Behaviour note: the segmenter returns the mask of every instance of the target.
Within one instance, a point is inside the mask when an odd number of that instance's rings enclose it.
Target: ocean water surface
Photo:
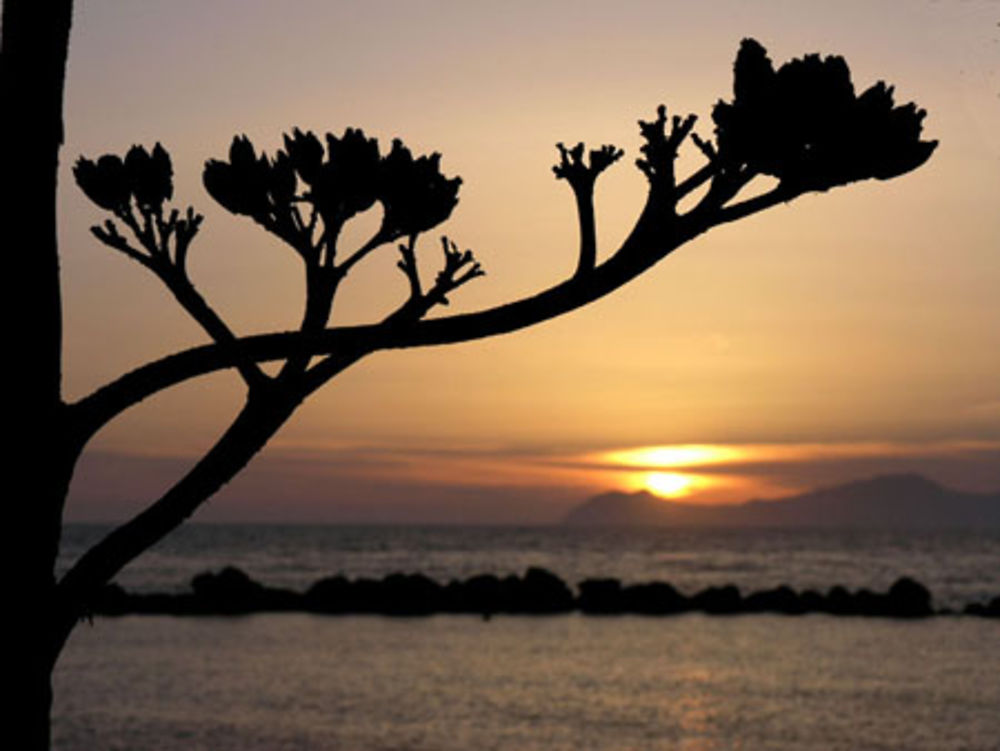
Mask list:
[[[1000,623],[973,617],[942,617],[916,621],[777,615],[638,617],[551,616],[482,618],[454,615],[409,618],[264,614],[229,618],[103,617],[76,629],[55,675],[54,746],[59,749],[204,749],[262,751],[273,749],[677,749],[705,751],[728,749],[939,749],[1000,750]],[[1000,595],[1000,534],[951,531],[941,533],[766,531],[581,530],[522,528],[261,527],[192,525],[123,572],[121,584],[142,591],[176,591],[199,571],[234,563],[264,583],[302,588],[324,575],[379,576],[396,571],[421,571],[442,581],[484,572],[521,572],[529,565],[543,565],[572,584],[589,576],[616,576],[626,581],[665,580],[690,593],[703,586],[736,583],[746,590],[781,584],[824,589],[835,583],[884,589],[898,576],[911,575],[929,585],[941,605]],[[67,561],[104,530],[83,526],[68,529],[64,547]]]

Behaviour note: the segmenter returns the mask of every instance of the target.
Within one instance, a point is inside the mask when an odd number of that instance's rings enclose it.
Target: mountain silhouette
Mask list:
[[[612,492],[595,496],[576,507],[563,520],[567,525],[717,526],[801,526],[921,528],[936,527],[1000,527],[1000,493],[972,493],[947,488],[919,474],[895,474],[874,477],[774,500],[753,500],[733,505],[703,505],[664,500],[646,491],[632,493]]]

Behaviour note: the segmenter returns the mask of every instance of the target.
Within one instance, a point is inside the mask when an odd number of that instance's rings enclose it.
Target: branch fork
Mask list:
[[[410,297],[390,319],[394,321],[419,319],[435,305],[449,305],[447,295],[476,278],[485,276],[485,272],[471,250],[460,250],[455,242],[444,236],[441,239],[444,261],[443,265],[430,289],[425,294],[419,275],[415,253],[416,236],[411,236],[408,243],[399,245],[401,257],[396,266],[406,275],[410,285]]]

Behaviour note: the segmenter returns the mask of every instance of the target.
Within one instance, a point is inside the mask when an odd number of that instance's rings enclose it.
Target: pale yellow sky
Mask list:
[[[177,202],[193,204],[208,217],[189,261],[195,281],[236,329],[245,333],[292,327],[298,321],[302,281],[295,256],[247,220],[233,217],[214,205],[199,183],[203,160],[224,155],[233,134],[244,133],[269,151],[293,125],[322,132],[358,125],[384,141],[399,135],[417,151],[441,150],[443,172],[464,177],[459,206],[443,230],[476,252],[489,273],[454,297],[452,310],[472,310],[535,291],[573,271],[577,225],[568,187],[552,179],[556,140],[618,143],[628,154],[598,185],[598,227],[603,250],[614,250],[641,206],[645,181],[631,165],[639,143],[634,122],[663,102],[675,111],[700,113],[700,133],[709,136],[711,104],[730,95],[732,60],[743,35],[759,38],[777,63],[813,50],[846,56],[859,89],[883,77],[929,112],[924,132],[942,143],[929,163],[910,175],[805,197],[697,239],[611,298],[527,332],[468,345],[374,355],[309,401],[278,437],[275,447],[312,447],[315,462],[330,444],[576,454],[620,447],[671,444],[1000,440],[1000,41],[1000,7],[994,2],[602,2],[209,2],[134,3],[79,0],[74,23],[67,88],[67,135],[60,200],[66,333],[66,388],[75,397],[151,358],[201,341],[199,332],[144,270],[96,243],[86,228],[101,217],[68,179],[72,160],[160,140],[174,155]],[[216,437],[240,402],[236,379],[216,375],[139,406],[97,437],[94,448],[106,453],[193,457]],[[390,249],[351,278],[335,313],[340,321],[370,320],[406,293]],[[74,496],[94,504],[101,491],[79,481]],[[426,252],[436,261],[436,239],[425,238]]]

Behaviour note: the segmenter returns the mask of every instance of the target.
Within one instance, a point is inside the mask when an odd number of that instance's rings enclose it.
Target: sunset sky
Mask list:
[[[639,146],[636,119],[650,119],[661,101],[673,112],[699,114],[698,133],[710,136],[712,103],[731,96],[733,58],[742,37],[756,37],[777,64],[810,51],[845,56],[859,90],[883,78],[928,111],[924,136],[941,142],[928,164],[900,178],[813,194],[702,236],[611,297],[528,331],[465,345],[374,354],[309,400],[261,456],[195,518],[209,520],[550,521],[593,492],[644,489],[693,502],[728,502],[771,496],[889,471],[919,471],[960,489],[1000,489],[1000,6],[994,2],[638,2],[365,2],[229,0],[144,3],[78,0],[71,39],[60,199],[67,397],[76,398],[146,361],[205,340],[150,273],[96,242],[86,228],[104,218],[71,182],[72,161],[160,141],[174,157],[175,201],[207,215],[189,259],[194,283],[241,334],[294,328],[300,316],[303,277],[295,254],[256,226],[217,207],[200,184],[204,160],[224,157],[234,133],[273,153],[293,125],[323,133],[359,125],[385,145],[398,135],[418,153],[443,152],[442,171],[464,178],[457,209],[441,230],[475,252],[489,274],[454,294],[448,313],[482,308],[532,293],[573,272],[578,233],[571,192],[552,176],[556,141],[618,144],[627,156],[597,183],[599,250],[616,250],[642,206],[646,181],[632,165]],[[133,409],[97,436],[81,463],[66,512],[71,519],[121,519],[155,498],[220,434],[241,403],[238,378],[225,373],[186,384]],[[349,277],[335,310],[336,322],[374,321],[404,299],[407,284],[390,247]],[[436,232],[417,250],[436,262]],[[694,148],[679,169],[700,165]]]

